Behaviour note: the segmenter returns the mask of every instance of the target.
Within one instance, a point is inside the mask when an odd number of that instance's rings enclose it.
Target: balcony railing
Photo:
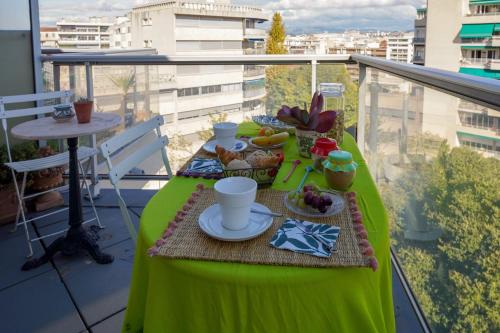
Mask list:
[[[327,55],[323,56],[301,55],[203,56],[184,56],[105,54],[55,54],[43,57],[46,69],[53,72],[54,89],[69,88],[95,99],[98,111],[112,111],[122,113],[127,127],[146,118],[151,112],[165,114],[168,119],[166,129],[174,144],[169,151],[177,157],[189,156],[194,147],[186,145],[196,140],[196,132],[183,140],[177,133],[193,125],[201,116],[208,131],[210,118],[217,114],[233,121],[241,121],[255,112],[275,112],[282,102],[299,104],[307,102],[320,83],[342,79],[349,91],[346,102],[345,118],[352,123],[357,117],[357,141],[385,202],[390,217],[393,250],[406,274],[404,287],[408,290],[423,331],[428,331],[430,325],[435,332],[460,330],[452,325],[457,321],[467,322],[467,316],[461,312],[460,300],[468,297],[460,285],[448,279],[449,274],[460,274],[474,283],[478,279],[489,279],[485,268],[475,266],[469,262],[489,255],[489,243],[472,252],[469,246],[462,252],[463,262],[447,253],[447,247],[460,249],[465,239],[455,227],[462,222],[465,204],[458,202],[441,202],[442,198],[460,198],[470,182],[468,177],[462,187],[452,182],[461,180],[435,178],[442,174],[454,175],[450,165],[469,155],[474,152],[456,146],[458,141],[469,147],[483,147],[496,149],[494,141],[489,142],[470,133],[457,139],[458,132],[457,123],[459,106],[471,104],[478,108],[488,108],[495,117],[500,110],[500,82],[431,68],[399,63],[361,55]],[[216,87],[211,83],[203,83],[204,75],[199,75],[190,82],[175,77],[175,67],[187,65],[212,66],[228,65],[255,66],[283,66],[282,75],[306,75],[299,80],[305,86],[295,86],[286,80],[267,79],[264,87],[242,91],[242,76],[227,74],[226,83]],[[185,99],[175,97],[175,85],[182,85],[184,95],[194,93],[190,88],[219,91],[197,104],[197,96]],[[481,210],[472,212],[467,224],[495,223]],[[359,64],[359,82],[357,87],[350,79],[344,64]],[[119,78],[134,76],[134,84],[124,91],[112,83]],[[284,80],[295,101],[286,100],[272,85],[279,85]],[[474,187],[472,192],[465,192],[471,202],[487,202],[478,196],[490,192]],[[169,180],[156,174],[134,177],[143,181],[139,186],[150,186],[150,179],[160,182]],[[266,98],[242,103],[242,99],[255,91],[266,94]],[[163,89],[157,77],[172,74],[171,88]],[[472,228],[478,232],[477,238],[489,242],[485,228]],[[96,184],[98,172],[103,170],[95,160],[93,179]],[[151,169],[152,161],[143,168],[148,173],[158,171]],[[490,163],[480,155],[474,155],[474,160]],[[90,138],[90,143],[100,142],[101,137]],[[334,107],[334,101],[327,100],[327,107]],[[482,174],[479,178],[471,174],[471,180],[489,176]],[[448,191],[449,196],[438,196],[443,191]],[[452,148],[441,145],[445,140]],[[141,143],[129,149],[140,149]],[[495,325],[485,319],[487,325]],[[451,193],[458,189],[460,193]],[[467,267],[473,267],[472,273]]]
[[[416,44],[425,44],[425,39],[426,41],[425,37],[417,37],[413,39],[413,43]]]

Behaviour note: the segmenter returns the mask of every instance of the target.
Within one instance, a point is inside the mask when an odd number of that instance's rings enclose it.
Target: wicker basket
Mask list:
[[[231,177],[246,177],[254,179],[257,183],[259,188],[260,188],[272,185],[280,168],[282,163],[281,162],[278,166],[265,168],[255,168],[237,169],[233,169],[229,170],[224,168],[223,175],[224,173],[224,178]],[[246,158],[247,152],[243,152],[241,157]]]

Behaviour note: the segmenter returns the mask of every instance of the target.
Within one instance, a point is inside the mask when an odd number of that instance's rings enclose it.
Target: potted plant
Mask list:
[[[14,222],[17,214],[17,199],[11,171],[4,163],[9,162],[6,145],[0,146],[0,225]],[[36,146],[31,142],[27,142],[25,143],[14,146],[11,151],[12,156],[15,161],[35,158],[36,152]],[[31,185],[31,177],[28,177],[27,185]],[[20,179],[16,180],[20,183]],[[18,177],[22,176],[20,173]]]
[[[83,97],[74,102],[75,111],[78,122],[79,123],[86,123],[90,122],[91,118],[91,115],[93,107],[93,101]]]
[[[64,167],[58,166],[44,169],[37,171],[31,173],[31,183],[29,189],[35,192],[41,192],[59,186],[63,183],[63,179]],[[47,147],[42,147],[37,150],[36,157],[41,158],[51,156],[57,153],[49,146],[45,146]]]
[[[315,140],[320,137],[326,137],[329,130],[334,126],[337,113],[331,110],[322,112],[324,100],[322,95],[316,91],[313,96],[309,110],[301,109],[297,106],[291,108],[285,105],[284,104],[278,112],[277,117],[281,121],[296,127],[296,138],[299,154],[307,158],[311,158],[310,148],[314,145]]]

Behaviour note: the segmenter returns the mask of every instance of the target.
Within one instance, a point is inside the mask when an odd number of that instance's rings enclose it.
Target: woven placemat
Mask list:
[[[341,230],[337,243],[337,248],[330,258],[321,258],[309,255],[273,248],[269,243],[271,238],[287,217],[305,219],[287,210],[283,204],[285,192],[269,189],[258,191],[256,201],[267,206],[272,211],[285,213],[285,217],[274,218],[272,226],[265,233],[254,239],[241,242],[227,242],[216,240],[206,235],[198,226],[198,217],[205,209],[215,203],[214,189],[204,189],[200,184],[198,190],[194,192],[182,209],[176,216],[162,236],[148,252],[153,256],[161,256],[174,259],[187,259],[277,265],[285,265],[307,267],[372,267],[375,271],[377,264],[372,248],[367,240],[367,234],[361,220],[361,214],[357,207],[355,196],[353,192],[346,194],[346,200],[347,204],[341,213],[331,217],[315,218],[307,218],[308,221],[316,222],[339,226]]]
[[[187,170],[192,161],[197,158],[210,159],[218,159],[216,154],[209,153],[203,149],[203,145],[185,164],[180,167],[176,173],[177,176],[191,177],[195,178],[218,179],[223,178],[223,173],[215,173],[211,174],[207,173],[193,173],[187,172]],[[257,150],[263,150],[248,144],[248,147],[244,150],[247,154]],[[276,153],[283,153],[283,149],[280,148],[276,149],[270,149],[271,152]],[[248,139],[251,138],[246,136],[241,136],[239,139],[244,141],[248,143]],[[214,140],[216,137],[211,137],[208,141]]]

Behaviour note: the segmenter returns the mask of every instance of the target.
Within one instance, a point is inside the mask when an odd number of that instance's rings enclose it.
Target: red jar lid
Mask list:
[[[339,150],[336,140],[327,138],[319,138],[315,140],[315,145],[310,149],[311,153],[313,153],[319,156],[323,156],[324,157],[328,156],[329,152],[335,150]]]

